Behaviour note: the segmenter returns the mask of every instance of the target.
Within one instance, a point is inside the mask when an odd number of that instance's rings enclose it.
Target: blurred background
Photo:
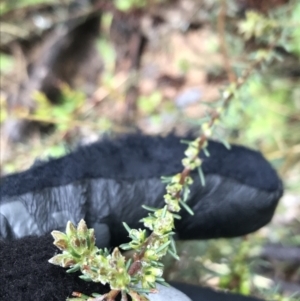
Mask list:
[[[92,143],[105,135],[113,137],[127,133],[139,131],[152,135],[165,135],[172,132],[182,135],[188,132],[197,133],[210,108],[220,104],[220,91],[226,87],[230,89],[232,83],[261,55],[270,56],[270,62],[254,73],[243,87],[236,92],[235,98],[217,128],[215,138],[261,150],[284,180],[285,192],[271,224],[256,233],[237,239],[177,243],[180,262],[166,257],[165,279],[204,285],[279,301],[300,300],[300,247],[300,1],[290,0],[116,0],[112,1],[92,0],[0,0],[1,21],[0,26],[0,110],[1,134],[0,139],[1,175],[25,170],[37,160],[61,156],[80,145]]]

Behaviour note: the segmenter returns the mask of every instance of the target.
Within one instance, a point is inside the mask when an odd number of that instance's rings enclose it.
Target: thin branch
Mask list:
[[[233,84],[235,85],[235,88],[231,90],[223,92],[223,102],[222,109],[226,109],[231,101],[234,97],[237,90],[240,89],[254,71],[259,68],[264,61],[265,61],[265,57],[262,57],[254,62],[246,71],[244,71],[241,77],[237,78]],[[134,260],[129,269],[129,275],[133,276],[138,272],[139,272],[142,266],[142,261],[148,245],[158,237],[152,232],[145,242],[140,252],[134,254]],[[194,158],[195,160],[201,151],[207,143],[210,136],[204,130],[203,133],[199,136],[198,141],[198,151]],[[210,131],[213,127],[216,121],[220,117],[221,113],[217,110],[213,110],[209,115],[209,120],[207,124]],[[187,178],[190,174],[192,170],[189,168],[185,167],[180,174],[180,183],[184,188],[184,184]],[[115,300],[115,299],[120,292],[120,290],[111,290],[107,295],[106,300],[109,301]],[[179,201],[180,199],[183,187],[181,190],[176,193],[176,197]],[[270,52],[273,48],[273,47],[269,49]]]

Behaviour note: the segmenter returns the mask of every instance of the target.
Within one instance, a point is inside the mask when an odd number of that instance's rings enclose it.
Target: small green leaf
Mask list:
[[[162,213],[161,217],[162,215],[162,218],[165,218],[167,211],[167,206],[164,206]]]
[[[158,210],[158,208],[151,207],[146,205],[142,205],[142,209],[143,208],[149,211],[154,212]]]
[[[176,219],[180,220],[181,218],[181,216],[177,214],[173,213],[172,214],[175,219]]]
[[[86,224],[84,220],[82,219],[81,219],[77,227],[77,234],[83,236],[87,236],[88,234],[88,229]]]
[[[161,179],[162,183],[170,183],[171,182],[173,177],[171,176],[169,177],[165,176],[161,176]]]
[[[77,272],[80,268],[80,264],[78,264],[74,265],[71,269],[70,267],[66,272],[68,273],[72,273]]]
[[[156,277],[156,282],[161,282],[159,283],[164,282],[165,282],[165,279],[162,277]]]
[[[231,149],[231,145],[222,137],[221,136],[218,132],[215,132],[215,133],[218,138],[229,151]]]
[[[119,247],[124,250],[128,250],[132,249],[132,248],[129,243],[125,243],[127,244],[121,244]]]
[[[190,192],[190,190],[188,186],[186,186],[183,191],[183,202],[187,202]]]
[[[126,262],[126,266],[124,267],[126,267],[126,271],[128,271],[130,267],[132,262],[132,258],[131,258]]]
[[[231,148],[231,145],[225,140],[224,139],[220,139],[221,141],[228,150],[232,149]]]
[[[157,253],[161,252],[163,250],[169,246],[171,242],[172,241],[168,241],[162,245],[158,248],[156,250]]]
[[[76,235],[77,231],[74,225],[71,221],[68,221],[67,223],[66,230],[66,234],[69,238],[75,235]]]
[[[169,287],[171,286],[166,282],[164,281],[157,281],[158,283],[164,286]]]
[[[163,268],[164,266],[164,264],[158,261],[152,261],[154,260],[150,261],[151,265],[155,267],[159,267]]]
[[[89,276],[85,275],[80,275],[79,278],[87,282],[91,282],[92,280]]]
[[[203,148],[203,151],[206,156],[206,157],[210,157],[210,154],[207,148]]]
[[[194,215],[194,213],[190,207],[184,202],[181,200],[179,200],[179,202],[184,209],[191,215]]]
[[[173,237],[170,237],[171,247],[172,251],[176,254],[177,254],[176,245],[174,240]]]
[[[203,171],[201,167],[198,167],[198,172],[202,187],[203,186],[204,188],[205,184],[205,177]]]
[[[131,228],[126,224],[128,223],[123,222],[123,225],[125,229],[126,229],[129,234],[131,230]]]
[[[172,251],[169,249],[168,248],[168,252],[174,259],[179,260],[180,260],[180,257]]]
[[[191,140],[192,141],[188,140],[181,139],[180,142],[180,143],[189,145],[191,142],[194,142]]]

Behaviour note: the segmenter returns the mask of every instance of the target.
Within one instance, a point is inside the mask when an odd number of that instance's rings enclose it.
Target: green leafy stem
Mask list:
[[[173,238],[174,223],[175,219],[180,219],[179,211],[183,208],[193,215],[193,211],[187,203],[190,187],[194,180],[190,175],[192,171],[197,169],[202,185],[205,185],[205,178],[201,167],[203,162],[199,157],[199,153],[202,149],[206,156],[210,155],[207,148],[209,139],[213,134],[214,128],[221,116],[236,93],[252,73],[262,65],[272,59],[272,48],[267,51],[260,52],[253,64],[233,83],[228,86],[222,93],[220,105],[210,111],[209,116],[201,126],[201,135],[193,141],[186,142],[188,146],[185,152],[185,158],[181,161],[184,167],[182,172],[170,177],[161,179],[166,183],[166,192],[164,196],[165,206],[159,209],[143,206],[150,214],[141,220],[146,228],[150,229],[152,232],[148,237],[145,229],[131,229],[127,224],[123,222],[131,241],[116,248],[110,254],[107,249],[98,249],[95,245],[94,229],[88,229],[85,222],[81,220],[76,228],[72,223],[68,222],[65,233],[53,230],[54,244],[63,252],[48,260],[53,264],[68,268],[67,273],[79,271],[83,274],[79,277],[86,281],[92,281],[110,285],[111,291],[104,295],[94,294],[90,297],[78,292],[73,292],[73,298],[67,300],[89,300],[98,301],[103,300],[112,301],[121,293],[123,301],[127,301],[127,295],[130,295],[133,301],[148,301],[147,294],[157,293],[156,283],[167,285],[163,277],[163,265],[160,261],[162,257],[168,253],[179,260]],[[134,256],[127,261],[118,248],[125,250],[134,250]],[[225,146],[229,145],[224,141]]]

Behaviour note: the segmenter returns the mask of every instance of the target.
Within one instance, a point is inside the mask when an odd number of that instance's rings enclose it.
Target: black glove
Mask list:
[[[182,168],[181,162],[187,145],[180,143],[180,138],[171,135],[165,138],[136,135],[130,135],[116,140],[104,140],[91,145],[82,147],[64,157],[35,165],[27,171],[5,177],[1,180],[0,193],[0,225],[1,237],[5,239],[19,238],[28,235],[42,235],[54,229],[63,230],[68,220],[77,224],[81,218],[85,219],[89,227],[95,228],[98,246],[115,246],[126,241],[127,233],[122,224],[123,220],[132,228],[139,228],[143,225],[138,221],[148,213],[141,208],[142,204],[159,208],[163,207],[163,198],[165,187],[160,178],[181,172]],[[282,184],[275,171],[260,153],[240,146],[232,146],[231,150],[227,150],[221,143],[210,141],[208,146],[209,158],[201,153],[206,181],[206,185],[202,188],[197,171],[192,174],[194,180],[188,203],[196,215],[190,216],[184,209],[180,212],[182,219],[176,222],[176,230],[180,239],[199,239],[240,236],[255,231],[270,221],[282,192]]]

